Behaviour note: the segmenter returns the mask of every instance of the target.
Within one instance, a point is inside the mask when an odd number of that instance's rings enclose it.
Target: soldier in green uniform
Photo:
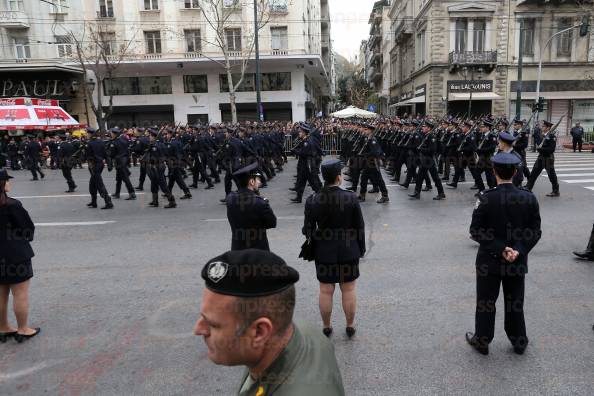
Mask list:
[[[210,260],[203,268],[202,275],[206,287],[203,292],[200,315],[193,332],[203,337],[208,349],[208,358],[216,364],[227,366],[245,365],[247,369],[242,377],[238,392],[239,396],[290,395],[326,396],[345,395],[332,343],[317,329],[309,329],[292,323],[295,301],[295,284],[299,279],[299,273],[287,265],[283,259],[267,251],[249,249],[238,251],[231,251]]]

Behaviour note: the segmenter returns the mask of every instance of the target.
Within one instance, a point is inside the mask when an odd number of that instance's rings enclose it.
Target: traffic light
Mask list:
[[[580,37],[584,37],[588,35],[589,31],[590,18],[590,14],[589,13],[585,15],[584,14],[582,21],[582,23],[580,27]]]
[[[544,106],[545,98],[543,97],[539,97],[538,102],[534,103],[532,107],[533,112],[544,112]]]

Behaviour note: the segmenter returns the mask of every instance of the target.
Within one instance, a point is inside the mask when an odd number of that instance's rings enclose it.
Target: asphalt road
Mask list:
[[[343,333],[344,319],[336,298],[333,339],[348,395],[392,395],[457,394],[591,395],[594,388],[594,264],[573,260],[571,250],[584,248],[592,225],[592,192],[578,185],[562,184],[561,199],[544,198],[551,185],[542,177],[535,190],[541,203],[544,237],[530,256],[526,295],[526,317],[530,344],[524,356],[514,354],[503,330],[502,301],[498,303],[496,334],[489,357],[476,354],[465,342],[464,333],[474,328],[475,275],[474,262],[477,245],[468,238],[468,229],[475,200],[468,184],[447,192],[447,201],[432,202],[433,193],[424,193],[421,201],[410,201],[401,187],[390,187],[390,205],[378,205],[370,199],[364,205],[369,251],[362,263],[358,291],[357,337],[349,341]],[[151,196],[142,194],[136,202],[115,201],[115,211],[87,210],[88,196],[64,196],[65,184],[58,171],[49,171],[45,181],[29,182],[30,174],[16,171],[13,196],[19,196],[38,226],[33,247],[36,252],[31,297],[31,325],[43,327],[43,334],[24,344],[0,344],[0,395],[195,395],[234,394],[242,369],[218,367],[207,360],[203,341],[191,333],[199,308],[202,285],[200,270],[206,261],[230,248],[230,234],[224,206],[220,204],[222,185],[211,191],[197,190],[193,201],[178,201],[179,207],[173,210],[147,208]],[[313,265],[296,259],[302,240],[303,205],[288,204],[295,162],[263,191],[279,218],[278,228],[269,234],[271,249],[300,271],[296,320],[321,326],[317,304],[317,284]],[[74,171],[81,195],[86,194],[87,170]],[[105,177],[109,192],[114,192],[113,173]]]

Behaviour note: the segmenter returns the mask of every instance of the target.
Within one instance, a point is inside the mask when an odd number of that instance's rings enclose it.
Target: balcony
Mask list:
[[[490,69],[494,68],[497,63],[497,50],[493,51],[479,51],[451,52],[449,55],[449,63],[450,71],[460,67],[476,67],[481,66]]]
[[[409,36],[413,34],[413,30],[412,28],[413,22],[413,18],[411,17],[404,17],[400,22],[395,29],[395,40],[398,41],[407,37],[404,36]]]
[[[378,80],[378,79],[382,77],[382,70],[377,67],[373,66],[369,68],[368,73],[368,79],[373,82]]]
[[[26,13],[22,11],[0,10],[0,27],[9,28],[29,28],[30,26],[28,17]]]
[[[370,59],[370,63],[373,63],[381,57],[382,55],[381,51],[377,48],[374,48],[371,53]]]

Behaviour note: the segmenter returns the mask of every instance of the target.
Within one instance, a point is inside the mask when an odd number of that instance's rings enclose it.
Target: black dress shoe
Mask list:
[[[120,199],[120,195],[118,194],[112,194],[111,197],[115,199]]]
[[[329,336],[333,333],[333,329],[331,328],[324,328],[323,330],[323,334],[327,337],[331,337]]]
[[[205,190],[209,190],[214,188],[214,186],[215,185],[212,184],[208,185],[206,188],[205,186]]]
[[[546,195],[548,197],[560,197],[560,193],[558,192],[552,192]]]
[[[352,327],[346,327],[346,333],[348,337],[348,338],[352,338],[355,334],[356,333],[356,329]]]
[[[451,183],[449,183],[445,184],[449,187],[456,189],[457,188],[457,184]]]
[[[389,197],[387,196],[383,196],[379,198],[379,199],[375,202],[379,204],[388,203],[389,201]]]
[[[488,346],[481,346],[475,338],[473,333],[468,332],[465,336],[467,342],[478,352],[484,355],[488,355],[489,351],[488,350]]]
[[[302,199],[298,198],[295,198],[290,200],[292,203],[302,203]]]
[[[97,203],[96,203],[90,202],[92,203],[87,204],[87,207],[92,208],[96,208],[98,207]]]
[[[226,198],[222,199],[219,201],[222,203],[226,203],[227,202]]]
[[[76,191],[73,189],[68,189],[70,190],[66,190],[65,193],[73,193]]]
[[[399,183],[399,187],[400,186],[404,188],[407,189],[410,187],[408,186],[410,185],[406,184]]]
[[[163,207],[166,209],[170,209],[178,207],[176,206],[178,205],[174,202],[170,202],[165,206]]]
[[[513,349],[514,349],[514,353],[518,354],[519,355],[523,355],[526,349],[526,347],[519,347],[515,346]]]
[[[433,198],[433,200],[437,200],[436,201],[440,200],[444,200],[446,199],[446,195],[444,194],[439,194],[439,195]]]
[[[41,329],[39,328],[35,328],[35,333],[28,335],[17,334],[13,336],[14,338],[18,343],[22,343],[24,341],[34,337],[40,333],[41,331]]]
[[[114,205],[111,203],[107,203],[100,209],[105,210],[109,210],[114,208]]]
[[[574,250],[573,254],[578,257],[585,260],[594,261],[594,252],[590,251],[579,252],[575,251]]]
[[[419,200],[421,198],[420,195],[421,194],[413,193],[415,194],[410,194],[408,195],[412,201],[412,199],[416,200]]]
[[[127,199],[126,197],[126,201],[132,201],[137,199],[136,195],[132,194],[131,193]]]
[[[197,189],[198,188],[197,184],[191,184],[193,185],[189,185],[188,187],[193,189]]]
[[[147,205],[150,207],[155,207],[153,208],[159,207],[159,203],[154,201],[151,202]]]
[[[192,195],[190,194],[185,194],[184,196],[180,197],[181,200],[185,200],[192,199]]]
[[[427,191],[432,191],[432,187],[430,186],[428,186],[422,189],[424,190],[421,191],[429,192]]]
[[[368,193],[371,194],[376,194],[380,192],[378,189],[371,189],[373,190],[369,190]]]
[[[8,339],[12,338],[17,335],[17,334],[16,330],[15,332],[4,333],[0,333],[0,343],[5,343],[9,340]]]

